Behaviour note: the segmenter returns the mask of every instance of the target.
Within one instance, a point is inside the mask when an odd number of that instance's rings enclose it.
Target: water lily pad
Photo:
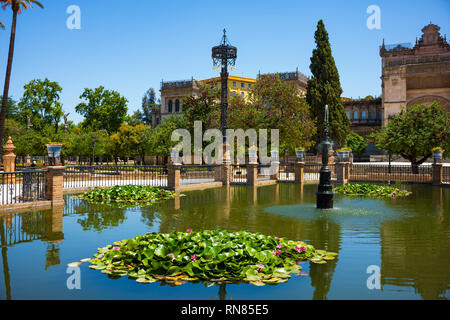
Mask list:
[[[315,263],[324,263],[328,260],[334,259],[335,254],[321,250],[317,250],[312,246],[300,241],[296,241],[244,231],[232,232],[224,230],[206,230],[195,232],[191,230],[187,232],[157,233],[149,233],[127,240],[117,241],[112,245],[99,248],[95,259],[90,260],[92,269],[97,269],[114,278],[128,275],[130,279],[134,279],[140,283],[148,283],[160,281],[171,286],[181,285],[187,281],[194,282],[204,281],[208,283],[236,283],[245,282],[257,285],[282,283],[288,281],[291,273],[298,273],[302,268],[296,264],[309,260]],[[304,246],[306,250],[298,250],[298,245]]]

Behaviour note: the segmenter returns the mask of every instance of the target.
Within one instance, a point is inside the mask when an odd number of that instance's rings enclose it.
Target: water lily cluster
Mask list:
[[[349,184],[345,185],[342,185],[334,188],[334,191],[341,194],[355,196],[364,196],[381,197],[385,197],[395,199],[398,197],[404,197],[408,196],[412,194],[412,192],[392,186],[386,185],[364,184]]]
[[[151,186],[135,185],[125,185],[123,186],[117,186],[101,189],[101,188],[92,190],[82,194],[79,198],[93,202],[100,203],[119,202],[132,204],[134,202],[139,202],[139,204],[146,203],[153,203],[173,198],[177,195],[171,191]]]
[[[98,251],[90,261],[90,268],[100,270],[113,278],[127,276],[141,283],[149,283],[160,281],[174,285],[180,285],[187,281],[236,282],[247,282],[255,285],[274,284],[287,281],[292,273],[300,274],[301,266],[297,263],[308,260],[314,263],[324,263],[335,258],[336,253],[317,250],[312,246],[300,241],[295,241],[277,237],[243,231],[233,232],[222,230],[206,230],[195,232],[189,229],[185,232],[161,233],[148,233],[131,239],[119,241],[107,246],[98,248]]]

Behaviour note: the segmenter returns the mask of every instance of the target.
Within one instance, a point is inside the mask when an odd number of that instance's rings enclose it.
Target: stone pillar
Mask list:
[[[63,192],[64,175],[65,167],[61,166],[52,166],[46,168],[45,180],[46,184],[46,195],[47,199],[51,201],[53,206],[64,205]]]
[[[258,185],[257,184],[257,178],[258,172],[257,174],[258,167],[257,169],[258,165],[257,163],[250,163],[246,165],[247,171],[247,185],[254,186]]]
[[[273,174],[271,175],[271,179],[277,181],[278,181],[279,177],[279,168],[280,162],[278,161],[272,161],[271,164],[271,169],[274,170]]]
[[[168,164],[168,188],[175,191],[176,192],[180,185],[180,178],[181,164]]]
[[[347,183],[351,182],[350,181],[350,174],[351,166],[353,165],[352,162],[347,162],[345,165],[345,176],[347,180]]]
[[[443,181],[443,167],[442,163],[434,163],[432,166],[432,184],[435,185],[441,185]]]
[[[303,162],[297,162],[295,163],[294,163],[295,181],[295,183],[303,184],[304,180],[304,167],[305,163]]]
[[[2,157],[3,163],[3,168],[5,173],[10,172],[15,172],[15,163],[16,155],[12,152],[15,148],[11,139],[11,137],[9,137],[7,143],[3,147],[6,152]],[[12,175],[5,175],[3,180],[2,183],[5,184],[14,184],[15,182],[15,175],[11,174]]]
[[[347,162],[339,162],[337,163],[336,164],[336,174],[337,182],[341,184],[346,184],[348,183],[347,176]]]
[[[227,185],[226,186],[230,185],[230,184],[232,180],[232,165],[228,163],[225,163],[218,166],[220,177],[220,181],[222,181],[223,185]]]

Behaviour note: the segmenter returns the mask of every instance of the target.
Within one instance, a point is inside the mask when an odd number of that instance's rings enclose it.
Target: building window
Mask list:
[[[243,83],[241,83],[241,88],[245,88],[245,84]]]
[[[382,115],[381,111],[378,111],[377,114],[377,120],[381,120],[382,119]]]
[[[179,99],[176,99],[175,104],[175,111],[176,113],[180,112],[180,103]]]
[[[233,82],[233,86],[236,87],[236,82]]]
[[[248,88],[251,89],[252,85],[250,84],[249,83]]]
[[[351,119],[351,115],[349,111],[346,112],[348,119]]]
[[[172,113],[173,105],[172,100],[169,100],[168,105],[168,112],[171,113]]]
[[[354,120],[358,120],[358,111],[354,111],[353,114],[353,118]]]
[[[361,114],[361,118],[362,120],[366,120],[367,118],[367,111],[363,110]]]
[[[374,111],[370,111],[369,114],[369,119],[371,120],[375,120],[375,112]]]

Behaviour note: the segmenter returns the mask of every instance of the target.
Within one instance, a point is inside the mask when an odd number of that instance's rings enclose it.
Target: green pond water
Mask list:
[[[1,255],[0,276],[0,299],[396,299],[450,299],[450,188],[432,187],[428,185],[406,185],[402,187],[414,193],[411,197],[386,200],[335,196],[335,209],[322,211],[315,210],[316,185],[280,184],[256,188],[241,186],[186,192],[185,196],[150,207],[118,208],[106,205],[93,205],[67,195],[64,208],[16,213],[0,214]],[[91,257],[99,247],[149,232],[185,231],[189,228],[194,230],[211,229],[244,230],[285,237],[294,240],[303,240],[317,248],[338,253],[337,259],[324,264],[302,263],[302,274],[293,274],[289,282],[259,287],[248,284],[235,284],[215,285],[200,283],[189,283],[174,287],[160,283],[140,284],[127,278],[113,279],[97,270],[89,269],[87,262],[79,266],[80,289],[70,289],[67,284],[74,272],[68,269],[68,263]],[[377,284],[373,270],[379,270],[380,289],[367,284]]]

